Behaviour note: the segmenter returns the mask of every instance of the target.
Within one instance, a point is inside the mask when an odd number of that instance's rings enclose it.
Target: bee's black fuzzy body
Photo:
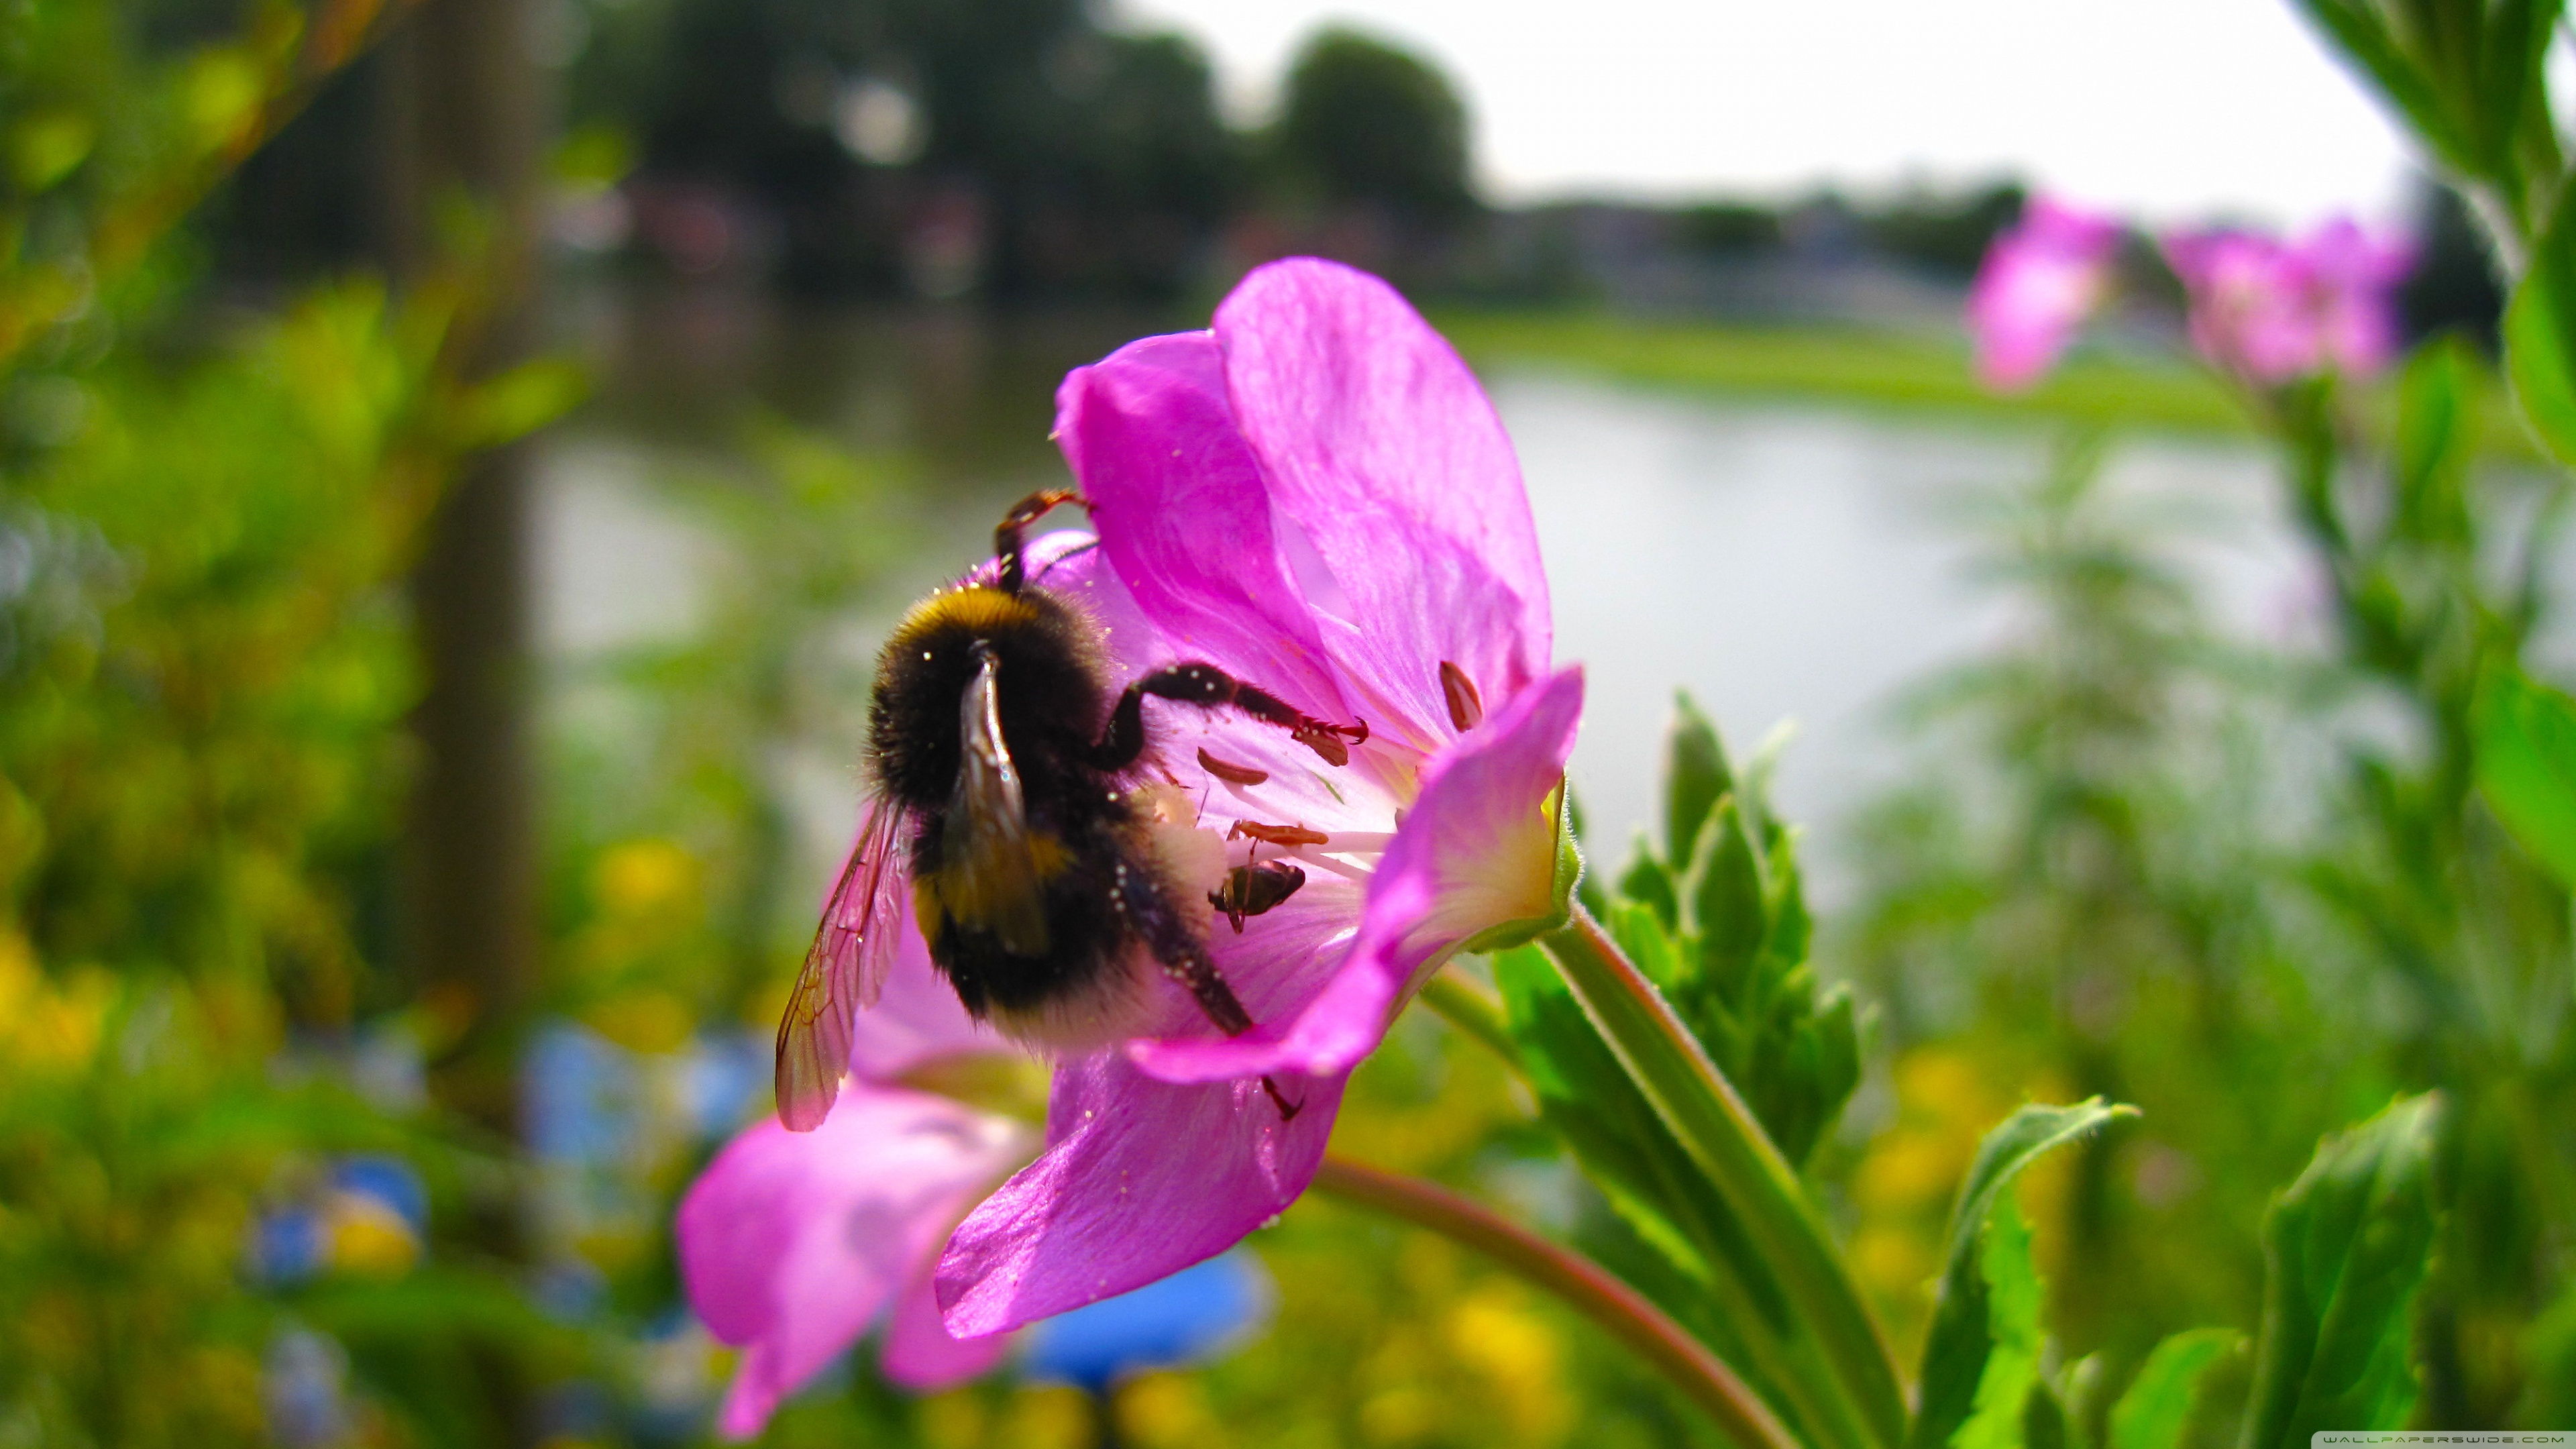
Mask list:
[[[1096,625],[1074,605],[1034,585],[1013,593],[971,584],[937,594],[916,607],[891,636],[880,657],[870,719],[870,750],[878,789],[914,819],[907,850],[917,919],[935,961],[969,1012],[1030,1040],[1066,1046],[1109,1031],[1132,1002],[1144,959],[1200,950],[1197,925],[1174,903],[1192,898],[1156,859],[1149,826],[1129,799],[1134,760],[1104,766],[1102,737],[1113,711]],[[1016,953],[980,907],[986,895],[953,859],[946,843],[966,755],[959,705],[988,663],[994,672],[999,730],[1023,798],[1029,858],[1036,863],[1046,948],[1036,956]]]

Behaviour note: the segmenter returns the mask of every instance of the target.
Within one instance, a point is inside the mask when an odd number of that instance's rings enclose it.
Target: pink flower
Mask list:
[[[1579,670],[1550,673],[1551,626],[1544,575],[1515,458],[1488,401],[1454,352],[1382,281],[1331,263],[1298,258],[1257,269],[1219,306],[1213,331],[1147,338],[1069,376],[1059,393],[1058,439],[1090,505],[1099,538],[1053,534],[1031,549],[1031,579],[1084,604],[1105,628],[1115,679],[1188,658],[1206,661],[1320,719],[1366,721],[1370,735],[1337,767],[1276,728],[1226,714],[1154,704],[1155,777],[1171,783],[1164,810],[1225,849],[1224,866],[1286,861],[1305,873],[1304,887],[1239,930],[1210,911],[1208,946],[1257,1028],[1227,1040],[1181,988],[1159,979],[1151,1034],[1058,1064],[1044,1153],[964,1219],[938,1266],[938,1292],[951,1333],[978,1338],[1136,1287],[1222,1251],[1296,1200],[1318,1165],[1345,1080],[1428,973],[1480,933],[1550,919],[1562,908],[1556,811],[1582,699]]]
[[[2256,233],[2229,229],[2167,236],[2163,247],[2190,300],[2189,330],[2194,344],[2211,361],[2260,385],[2279,385],[2329,369],[2353,376],[2369,375],[2386,366],[2397,346],[2393,290],[2412,268],[2412,250],[2400,239],[2371,236],[2348,219],[2336,219],[2296,246]]]
[[[682,1199],[676,1229],[683,1281],[692,1307],[718,1339],[746,1350],[720,1414],[719,1429],[730,1438],[757,1435],[780,1402],[888,1314],[882,1369],[898,1385],[926,1391],[978,1375],[996,1363],[1009,1344],[1005,1336],[958,1342],[942,1328],[932,1289],[932,1268],[949,1231],[974,1203],[1037,1150],[1036,1133],[1025,1126],[891,1081],[932,1063],[1009,1049],[970,1020],[933,968],[917,934],[909,931],[875,1009],[861,1017],[852,1054],[853,1075],[816,1131],[794,1134],[766,1116],[726,1146]]]
[[[2030,200],[2020,220],[1992,243],[1969,295],[1966,320],[1976,348],[1980,379],[1995,390],[2018,391],[2031,385],[2055,363],[2084,321],[2099,307],[2109,292],[2112,257],[2121,232],[2117,222],[2041,195]]]

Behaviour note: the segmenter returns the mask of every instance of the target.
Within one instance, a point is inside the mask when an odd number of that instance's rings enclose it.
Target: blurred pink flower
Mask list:
[[[1552,625],[1534,531],[1511,445],[1475,379],[1445,342],[1384,282],[1336,264],[1298,258],[1257,269],[1219,307],[1212,331],[1147,338],[1069,376],[1059,394],[1058,439],[1088,502],[1099,537],[1053,534],[1033,548],[1031,578],[1085,605],[1105,628],[1114,678],[1193,658],[1254,683],[1317,719],[1366,722],[1370,734],[1337,765],[1270,725],[1156,704],[1157,773],[1174,786],[1164,807],[1224,842],[1226,867],[1282,861],[1305,871],[1303,889],[1236,930],[1211,912],[1210,951],[1259,1027],[1225,1039],[1182,989],[1161,979],[1151,1034],[1058,1065],[1044,1153],[966,1217],[939,1265],[938,1292],[952,1333],[987,1336],[1136,1287],[1223,1251],[1297,1199],[1318,1166],[1345,1081],[1427,974],[1478,933],[1556,911],[1557,801],[1582,702],[1580,670],[1549,673]]]
[[[791,1133],[767,1114],[724,1148],[682,1199],[675,1226],[683,1281],[692,1308],[719,1340],[746,1350],[718,1418],[723,1434],[742,1439],[759,1433],[779,1403],[883,1319],[888,1319],[880,1357],[887,1378],[909,1389],[931,1390],[978,1375],[996,1363],[1009,1343],[1003,1335],[960,1343],[941,1326],[931,1274],[945,1237],[970,1206],[1038,1148],[1034,1129],[926,1092],[891,1084],[896,1077],[935,1062],[1010,1049],[967,1017],[908,924],[876,1009],[860,1015],[852,1055],[852,1074],[822,1125],[810,1133]]]
[[[2384,369],[2397,354],[2398,338],[2395,291],[2412,271],[2417,256],[2411,242],[2400,236],[2371,234],[2347,218],[2338,218],[2322,226],[2302,247],[2317,293],[2320,345],[2325,359],[2341,372],[2364,377]]]
[[[2163,250],[2190,297],[2189,330],[2195,346],[2211,361],[2260,385],[2279,385],[2326,370],[2364,377],[2385,367],[2395,352],[2394,289],[2412,267],[2413,250],[2400,238],[2371,235],[2350,220],[2338,218],[2295,245],[2262,234],[2227,229],[2167,236]]]
[[[2110,291],[2112,258],[2121,232],[2117,222],[2043,195],[2031,199],[2017,223],[1997,237],[1984,259],[1967,301],[1966,321],[1976,348],[1979,377],[1988,387],[2016,392],[2036,382],[2057,360],[2084,321],[2101,305]]]

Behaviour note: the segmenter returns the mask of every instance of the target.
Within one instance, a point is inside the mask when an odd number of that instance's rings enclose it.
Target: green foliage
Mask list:
[[[2562,196],[2533,245],[2531,260],[2508,305],[2504,325],[2507,366],[2516,399],[2530,428],[2560,463],[2576,462],[2576,196]]]
[[[1770,817],[1760,801],[1770,762],[1763,756],[1739,780],[1710,721],[1686,695],[1679,698],[1666,744],[1665,849],[1641,841],[1621,880],[1609,922],[1618,941],[1663,992],[1727,1079],[1743,1094],[1770,1137],[1792,1163],[1805,1163],[1859,1083],[1859,1044],[1855,1008],[1846,988],[1821,986],[1808,959],[1812,923],[1805,906],[1792,832]]]
[[[2542,74],[2543,59],[2561,8],[2557,0],[2300,0],[2311,21],[2373,82],[2400,116],[2454,174],[2485,187],[2518,216],[2547,197],[2561,161]]]
[[[2053,1395],[2041,1378],[2043,1284],[2032,1256],[2031,1234],[2009,1197],[1997,1202],[1979,1251],[1976,1272],[1983,1287],[1989,1346],[1974,1386],[1973,1407],[1947,1441],[1957,1449],[2037,1449],[2030,1420],[2056,1414]]]
[[[2007,1413],[1985,1387],[1991,1377],[2000,1385],[2010,1377],[2021,1334],[2031,1336],[2031,1363],[2035,1365],[2037,1287],[2017,1209],[2002,1217],[1996,1213],[2014,1179],[2047,1152],[2099,1130],[2134,1109],[2106,1105],[2097,1099],[2065,1107],[2026,1105],[1986,1136],[1952,1215],[1947,1263],[1918,1378],[1920,1401],[1907,1441],[1909,1449],[1941,1449],[1975,1420],[1988,1419],[1987,1434],[1999,1432],[1992,1415]],[[2000,1253],[2009,1293],[1999,1288],[1989,1260]],[[2008,1240],[2001,1248],[1989,1248],[1989,1239],[1999,1234]]]
[[[2576,886],[2576,699],[2515,673],[2500,669],[2490,674],[2477,704],[2477,780],[2486,803],[2535,857],[2550,868],[2562,884]]]
[[[2411,1312],[2433,1252],[2438,1212],[2434,1179],[2441,1101],[2433,1096],[2402,1099],[2360,1127],[2323,1142],[2308,1169],[2279,1197],[2263,1229],[2270,1274],[2244,1449],[2295,1449],[2319,1429],[2385,1430],[2402,1427],[2417,1398],[2417,1378],[2409,1359]]]
[[[2204,1328],[2177,1333],[2158,1344],[2110,1412],[2108,1449],[2178,1449],[2204,1373],[2243,1343],[2243,1336],[2231,1329]]]

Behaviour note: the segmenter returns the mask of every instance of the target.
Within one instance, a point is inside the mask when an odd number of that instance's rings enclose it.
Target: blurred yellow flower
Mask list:
[[[650,987],[620,993],[592,1005],[581,1014],[584,1022],[612,1042],[637,1052],[659,1054],[674,1052],[687,1044],[694,1029],[694,1014],[688,1004],[671,993]]]
[[[1525,1295],[1509,1284],[1491,1283],[1467,1296],[1452,1309],[1446,1327],[1447,1346],[1458,1360],[1485,1377],[1522,1443],[1548,1443],[1558,1438],[1571,1423],[1572,1406],[1563,1377],[1563,1349],[1554,1329],[1529,1308]]]
[[[335,1193],[326,1213],[327,1259],[333,1269],[364,1277],[393,1278],[407,1272],[419,1259],[422,1247],[417,1236],[399,1212],[375,1197],[358,1193]]]
[[[75,971],[60,986],[47,979],[24,936],[14,931],[0,932],[0,1053],[10,1068],[41,1073],[74,1070],[91,1060],[116,989],[112,976],[91,967]]]
[[[698,860],[682,847],[666,839],[644,838],[621,843],[603,852],[593,869],[592,887],[596,899],[605,910],[615,915],[640,915],[663,911],[693,901],[699,889],[702,873]]]

